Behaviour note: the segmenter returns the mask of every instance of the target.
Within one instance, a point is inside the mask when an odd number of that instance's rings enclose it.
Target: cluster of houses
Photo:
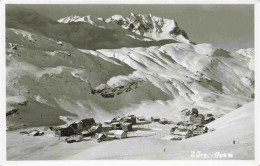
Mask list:
[[[127,137],[127,132],[133,130],[132,125],[136,124],[136,116],[132,115],[129,115],[125,116],[120,116],[116,117],[111,120],[106,120],[104,124],[98,123],[96,123],[94,119],[90,118],[84,119],[78,122],[75,122],[71,124],[66,127],[49,127],[46,133],[51,133],[56,135],[54,136],[65,137],[69,137],[65,140],[69,143],[81,141],[83,139],[87,137],[89,137],[93,138],[98,142],[115,139],[122,139]]]
[[[128,137],[128,132],[133,131],[133,125],[144,124],[148,123],[155,122],[162,124],[171,124],[174,122],[169,121],[165,118],[161,118],[157,116],[152,117],[148,120],[143,116],[137,117],[134,115],[123,115],[115,117],[111,120],[106,120],[103,124],[94,122],[96,121],[92,118],[83,119],[77,122],[74,122],[69,125],[65,127],[60,127],[54,126],[46,129],[46,134],[52,134],[59,137],[67,137],[65,140],[69,143],[82,141],[83,140],[93,139],[99,142],[111,140],[116,139],[123,139]],[[208,132],[208,128],[204,125],[216,119],[214,117],[212,114],[205,114],[207,115],[200,114],[196,108],[194,108],[191,110],[186,109],[181,112],[184,114],[184,121],[178,122],[175,126],[171,128],[170,133],[173,137],[172,140],[180,140],[203,134]],[[37,136],[43,135],[43,132],[33,131],[29,133],[22,133],[30,135]]]
[[[174,136],[173,140],[180,140],[189,138],[195,136],[203,134],[208,132],[208,128],[205,125],[215,120],[214,116],[211,114],[205,114],[207,115],[199,114],[197,108],[192,108],[192,110],[191,111],[187,109],[182,110],[183,115],[184,113],[184,118],[188,116],[188,120],[186,121],[182,121],[177,123],[177,126],[171,128],[170,133]]]

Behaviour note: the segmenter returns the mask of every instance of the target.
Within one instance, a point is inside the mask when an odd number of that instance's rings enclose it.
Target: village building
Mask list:
[[[91,132],[96,133],[101,133],[102,131],[102,126],[98,125],[96,126],[92,126],[90,129]]]
[[[152,118],[151,116],[151,121],[154,122],[159,122],[160,120],[161,119],[157,116],[153,116]]]
[[[132,123],[121,123],[121,126],[122,130],[127,131],[132,131],[133,130],[132,127]]]
[[[105,120],[105,122],[103,123],[107,124],[111,124],[112,122],[112,120]]]
[[[205,119],[204,115],[200,114],[193,114],[195,115],[191,115],[190,118],[190,122],[194,123],[195,124],[204,124],[205,123]]]
[[[114,130],[121,130],[122,128],[121,127],[121,123],[119,122],[114,122],[110,125],[112,125]]]
[[[184,128],[186,129],[188,129],[192,131],[197,127],[195,125],[189,125]]]
[[[193,130],[193,134],[194,136],[199,135],[206,133],[207,133],[208,129],[207,127],[202,127],[198,126]]]
[[[192,137],[192,131],[188,129],[182,129],[176,128],[178,129],[175,129],[174,133],[173,131],[174,138],[186,139]]]
[[[170,134],[173,135],[174,135],[174,133],[177,128],[176,126],[174,127],[172,127],[170,131]]]
[[[102,133],[96,133],[95,137],[97,142],[101,142],[106,140],[106,136]]]
[[[79,122],[76,123],[76,122],[73,123],[68,126],[69,127],[73,129],[74,133],[74,134],[78,134],[83,131],[86,130],[90,129],[93,125],[97,125],[96,124],[93,118],[86,118],[88,119],[84,119]]]
[[[75,134],[74,129],[73,128],[69,126],[70,127],[62,128],[55,130],[55,135],[60,136],[70,136],[74,134]]]
[[[129,117],[125,117],[123,120],[123,122],[134,124],[136,124],[136,117],[132,117],[128,116]]]
[[[83,127],[86,129],[91,127],[92,126],[96,124],[94,119],[92,118],[89,118],[81,120],[82,124],[83,122]]]
[[[113,122],[110,124],[117,122],[119,122],[123,120],[123,117],[118,116],[118,117],[113,118],[111,122]]]
[[[77,123],[73,122],[75,123],[69,124],[71,125],[67,126],[73,128],[74,132],[77,133],[83,130],[83,124]]]
[[[91,131],[87,130],[83,131],[82,130],[81,135],[84,137],[89,137],[95,135],[95,133]]]
[[[111,125],[103,124],[102,127],[102,132],[106,132],[110,130],[113,130],[115,128]]]
[[[122,139],[127,137],[127,132],[126,132],[123,130],[116,130],[114,133],[114,134],[117,139]]]
[[[143,116],[141,116],[137,118],[139,121],[145,121],[145,117]]]
[[[162,124],[168,124],[168,120],[165,118],[160,118],[160,119],[159,123]]]
[[[117,122],[125,122],[129,123],[136,124],[136,116],[135,115],[131,115],[125,116],[127,115],[121,115],[123,116],[119,116],[112,119],[110,124]],[[109,124],[110,121],[107,121],[106,124]]]
[[[136,124],[136,116],[134,115],[128,115],[130,116],[127,116],[131,118],[129,122],[130,123],[134,124],[132,125]]]

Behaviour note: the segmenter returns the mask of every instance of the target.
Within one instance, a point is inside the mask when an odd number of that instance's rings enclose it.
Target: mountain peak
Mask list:
[[[138,14],[130,13],[131,14],[127,17],[123,17],[122,15],[114,15],[111,17],[106,19],[106,23],[114,22],[121,26],[123,27],[121,28],[127,29],[137,34],[152,38],[156,40],[167,39],[175,39],[175,40],[183,42],[188,43],[190,42],[186,32],[178,27],[178,24],[174,21],[176,20],[167,19],[155,16],[151,14],[146,15],[142,14]]]
[[[113,22],[117,24],[123,28],[133,32],[137,34],[157,40],[172,39],[177,41],[186,43],[190,43],[190,41],[187,34],[184,30],[180,29],[176,21],[171,19],[167,19],[155,16],[151,14],[146,15],[142,14],[138,14],[138,15],[131,12],[129,16],[127,17],[121,16],[123,15],[116,14],[106,19],[100,18],[96,18],[89,15],[81,17],[81,16],[74,15],[63,18],[58,20],[59,23],[67,23],[65,24],[72,22],[84,22],[89,23],[93,25],[102,25],[103,28],[104,24],[102,23],[111,23]]]

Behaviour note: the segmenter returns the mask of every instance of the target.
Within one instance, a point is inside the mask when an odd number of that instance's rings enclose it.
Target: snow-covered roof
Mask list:
[[[123,130],[117,130],[113,133],[116,135],[121,135],[126,132]]]
[[[81,132],[83,134],[87,134],[91,132],[86,130]]]
[[[121,123],[119,122],[115,122],[111,123],[111,125],[116,125]]]
[[[124,122],[126,123],[122,123],[122,125],[127,126],[132,125],[132,123],[130,123]]]
[[[92,130],[97,130],[99,126],[93,126],[89,129]]]
[[[96,138],[98,139],[102,137],[103,136],[105,135],[101,133],[97,133],[99,134],[96,134]]]
[[[174,132],[175,135],[179,135],[183,136],[187,135],[190,131],[191,130],[185,129],[181,130],[177,128]]]

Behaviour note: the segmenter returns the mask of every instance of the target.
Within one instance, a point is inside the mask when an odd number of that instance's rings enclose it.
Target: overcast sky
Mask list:
[[[91,15],[106,18],[116,14],[127,16],[132,12],[136,14],[150,14],[157,16],[170,19],[174,19],[178,24],[180,28],[185,30],[191,40],[197,43],[210,43],[218,47],[233,51],[244,48],[254,47],[254,5],[173,5],[175,4],[169,5],[118,5],[98,5],[82,4],[80,5],[23,5],[23,7],[32,9],[41,14],[53,19],[57,19],[71,15],[80,15],[78,16]]]

